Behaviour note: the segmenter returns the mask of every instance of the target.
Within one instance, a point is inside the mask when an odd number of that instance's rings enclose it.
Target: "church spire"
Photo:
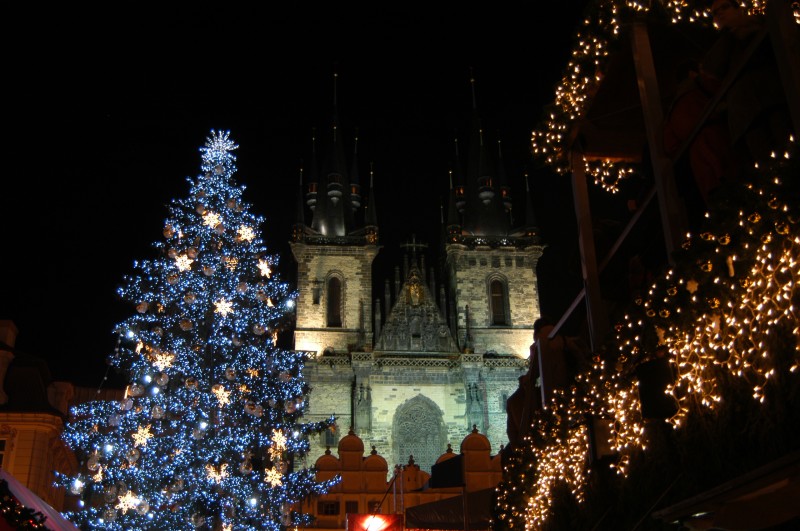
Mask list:
[[[373,164],[370,162],[370,175],[368,199],[365,215],[365,230],[367,242],[371,244],[377,244],[378,240],[378,229],[377,218],[375,210],[374,183],[374,173]]]
[[[305,219],[304,212],[305,206],[303,200],[304,193],[303,176],[303,168],[301,163],[299,174],[299,184],[297,197],[296,214],[296,219],[293,228],[292,238],[294,242],[298,242],[302,241],[305,228]]]

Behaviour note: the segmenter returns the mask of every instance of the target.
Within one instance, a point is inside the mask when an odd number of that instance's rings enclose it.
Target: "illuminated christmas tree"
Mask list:
[[[294,293],[276,275],[277,256],[268,254],[259,234],[264,219],[251,213],[242,196],[245,187],[234,184],[236,146],[226,133],[212,131],[202,151],[202,174],[190,181],[189,197],[172,201],[163,231],[164,239],[154,244],[158,258],[134,263],[136,274],[127,277],[118,294],[135,308],[132,316],[118,325],[119,346],[108,362],[130,377],[125,399],[121,401],[95,401],[73,408],[63,437],[76,452],[81,466],[77,476],[59,476],[58,482],[79,498],[83,509],[67,514],[75,522],[90,529],[275,529],[308,524],[311,517],[294,511],[295,504],[310,495],[325,493],[336,481],[316,483],[313,469],[294,469],[294,459],[308,452],[308,434],[321,432],[333,424],[334,418],[322,423],[299,423],[308,389],[302,375],[305,353],[277,349],[277,334],[292,306]]]

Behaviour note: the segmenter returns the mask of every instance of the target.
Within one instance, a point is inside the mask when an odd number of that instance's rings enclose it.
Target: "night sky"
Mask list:
[[[228,5],[200,12],[162,4],[156,13],[132,4],[128,13],[70,10],[23,14],[8,20],[16,36],[5,66],[8,122],[2,197],[3,256],[0,283],[0,317],[18,324],[18,351],[48,360],[53,377],[89,386],[99,385],[115,343],[112,328],[133,310],[117,300],[115,290],[136,259],[153,258],[152,242],[160,238],[169,200],[189,193],[186,178],[200,173],[200,147],[211,129],[228,130],[239,145],[237,181],[246,185],[245,199],[266,219],[264,236],[269,249],[281,254],[281,275],[291,281],[294,264],[288,249],[300,165],[309,155],[312,128],[326,129],[333,104],[333,72],[338,72],[337,96],[340,118],[348,152],[357,127],[363,191],[370,162],[374,163],[377,212],[385,256],[376,260],[376,276],[393,269],[398,244],[412,237],[437,245],[440,205],[445,202],[455,134],[465,147],[471,103],[470,70],[474,75],[477,106],[489,139],[500,137],[517,212],[524,210],[522,171],[530,170],[537,218],[549,252],[565,251],[557,270],[575,258],[569,228],[574,223],[568,177],[550,174],[531,159],[529,138],[566,66],[584,0],[559,2],[499,3],[442,7],[351,8],[345,12],[310,4],[296,9],[267,7],[234,9]]]

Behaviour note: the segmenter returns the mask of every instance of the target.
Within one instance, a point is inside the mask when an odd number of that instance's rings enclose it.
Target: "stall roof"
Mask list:
[[[641,161],[646,141],[645,125],[631,40],[633,23],[622,26],[620,36],[610,45],[608,57],[595,93],[591,95],[583,116],[572,131],[572,137],[586,157],[635,162]],[[662,104],[662,112],[666,111],[675,93],[676,85],[675,75],[677,66],[687,59],[701,59],[716,37],[714,30],[690,23],[675,24],[658,14],[650,14],[642,17],[641,21],[646,26]]]
[[[495,488],[490,488],[468,493],[465,506],[462,494],[452,497],[411,507],[406,510],[406,529],[414,529],[469,530],[473,531],[489,529],[493,505],[495,500],[494,496]],[[464,524],[464,518],[465,508],[468,515],[468,528]]]

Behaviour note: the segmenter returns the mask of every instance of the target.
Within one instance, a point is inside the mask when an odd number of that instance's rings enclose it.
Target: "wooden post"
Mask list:
[[[574,206],[577,218],[584,290],[586,295],[587,317],[592,351],[597,351],[609,326],[601,294],[594,238],[584,163],[582,153],[573,150],[571,162]]]

